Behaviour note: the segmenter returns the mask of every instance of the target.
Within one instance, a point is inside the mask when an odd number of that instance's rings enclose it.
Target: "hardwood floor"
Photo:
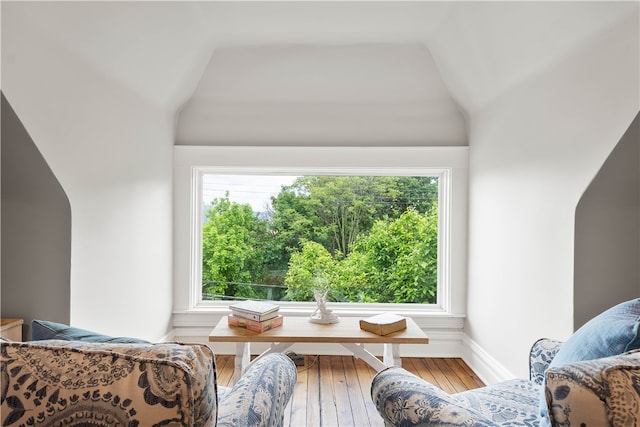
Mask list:
[[[292,427],[317,426],[331,427],[346,426],[360,427],[384,425],[370,397],[371,380],[375,374],[374,370],[361,360],[348,356],[305,356],[305,366],[298,366],[298,378],[295,390],[286,412],[284,425]],[[438,386],[449,394],[480,387],[484,385],[471,369],[459,358],[402,358],[403,367],[413,373]],[[231,386],[234,366],[233,356],[219,354],[216,358],[218,383],[223,386]]]

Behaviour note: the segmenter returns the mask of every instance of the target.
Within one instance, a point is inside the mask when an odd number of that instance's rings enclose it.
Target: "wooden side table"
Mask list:
[[[347,349],[356,357],[361,359],[378,371],[390,366],[401,366],[401,360],[399,350],[399,344],[428,344],[430,340],[411,318],[407,317],[407,329],[382,336],[360,329],[359,324],[359,319],[355,317],[342,317],[339,323],[331,324],[318,324],[309,322],[303,317],[286,317],[282,326],[260,333],[237,327],[228,326],[227,318],[223,317],[208,337],[210,342],[236,342],[236,349],[234,379],[237,381],[248,366],[250,357],[250,342],[262,342],[271,343],[270,347],[258,357],[274,352],[282,352],[295,343],[338,343]],[[367,343],[377,343],[384,344],[383,362],[363,347]]]
[[[15,341],[22,341],[22,329],[23,319],[17,318],[1,318],[0,329],[0,337],[10,340]]]

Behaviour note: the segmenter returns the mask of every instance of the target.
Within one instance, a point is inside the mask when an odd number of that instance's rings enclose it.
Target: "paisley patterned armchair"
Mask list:
[[[156,426],[280,426],[283,421],[284,411],[296,383],[297,371],[290,359],[282,354],[270,354],[254,362],[233,388],[225,389],[217,386],[214,355],[207,345],[170,343],[156,344],[132,343],[91,343],[78,341],[44,340],[23,343],[0,341],[0,415],[3,426],[91,426],[96,427],[119,426],[137,427]]]

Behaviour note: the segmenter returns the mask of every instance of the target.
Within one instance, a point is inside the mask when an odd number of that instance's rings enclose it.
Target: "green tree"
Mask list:
[[[377,186],[372,177],[341,177],[319,176],[314,178],[313,185],[309,189],[310,195],[316,215],[322,220],[331,237],[329,249],[339,257],[346,257],[350,251],[350,247],[359,235],[369,229],[377,209],[376,194],[383,191],[383,187]]]
[[[438,177],[432,177],[401,176],[403,177],[388,177],[391,181],[390,185],[397,189],[397,196],[393,201],[393,207],[394,215],[389,218],[397,218],[408,209],[413,209],[422,214],[428,213],[431,209],[434,203],[438,202]]]
[[[369,303],[378,301],[372,286],[366,270],[367,255],[354,249],[347,257],[337,262],[331,276],[332,281],[335,285],[333,291],[335,301]]]
[[[304,185],[295,185],[284,187],[276,196],[272,197],[271,203],[272,207],[270,212],[273,254],[272,258],[274,269],[286,270],[288,265],[291,254],[302,249],[303,241],[315,241],[328,248],[329,231],[317,215],[309,196],[304,189]]]
[[[266,225],[254,215],[249,204],[243,205],[230,201],[227,194],[224,198],[214,199],[211,206],[206,215],[206,221],[203,227],[202,267],[203,293],[253,298],[257,297],[254,287],[242,284],[251,282],[262,275],[264,254],[264,239],[266,235]]]
[[[331,255],[322,245],[316,242],[309,241],[305,241],[302,246],[301,250],[292,254],[290,259],[289,266],[285,280],[287,287],[287,298],[294,301],[314,301],[313,290],[315,286],[327,286],[331,288],[333,283],[331,279],[336,264]]]
[[[325,248],[338,257],[346,257],[351,250],[351,246],[360,235],[369,231],[377,219],[397,218],[410,207],[421,213],[426,212],[437,198],[437,178],[432,177],[356,176],[306,176],[298,178],[291,186],[285,186],[279,194],[272,199],[273,228],[278,237],[279,245],[283,252],[282,260],[286,260],[293,251],[300,249],[302,240],[311,240],[322,244]]]
[[[397,219],[392,221],[379,220],[374,225],[368,235],[364,235],[356,242],[352,254],[358,254],[358,261],[366,277],[365,282],[363,299],[379,302],[414,303],[435,303],[437,288],[437,203],[427,214],[422,215],[412,209],[408,210]]]

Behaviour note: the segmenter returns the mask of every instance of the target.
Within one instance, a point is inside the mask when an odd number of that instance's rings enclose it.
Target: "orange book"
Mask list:
[[[258,321],[232,315],[228,315],[228,326],[238,327],[261,333],[280,326],[283,324],[283,316],[279,315],[276,317],[263,321]]]

